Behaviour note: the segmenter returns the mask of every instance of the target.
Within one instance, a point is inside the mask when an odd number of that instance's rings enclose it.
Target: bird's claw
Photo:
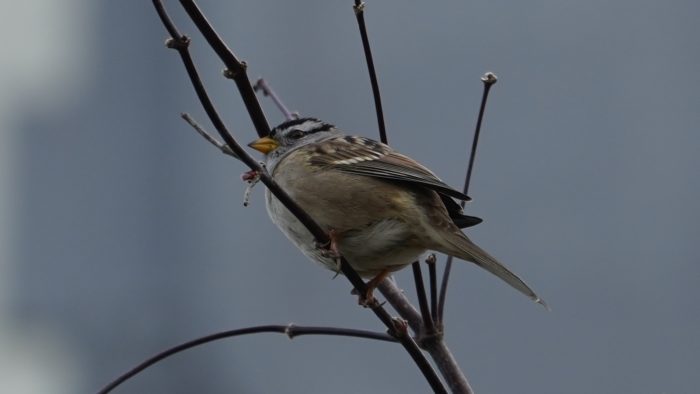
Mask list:
[[[359,295],[358,304],[364,307],[368,307],[373,308],[382,305],[376,299],[373,295],[374,291],[379,285],[390,273],[390,269],[384,269],[377,275],[366,283],[366,289],[364,294],[359,294],[355,289],[352,294]]]
[[[367,290],[362,294],[355,289],[352,290],[350,294],[358,296],[358,305],[359,305],[365,308],[374,308],[379,306],[383,306],[386,302],[380,302],[374,297],[373,292],[374,288],[371,288],[368,286]]]
[[[333,259],[335,263],[334,272],[335,270],[336,274],[333,278],[334,280],[341,272],[341,255],[339,251],[337,243],[338,239],[337,230],[331,229],[328,233],[329,241],[324,243],[316,242],[316,246],[320,251],[322,257],[327,258]]]

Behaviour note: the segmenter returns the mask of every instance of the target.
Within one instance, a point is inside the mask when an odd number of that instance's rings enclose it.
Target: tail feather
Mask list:
[[[544,301],[521,279],[515,274],[489,254],[474,243],[461,233],[457,233],[452,236],[446,237],[450,247],[446,250],[440,251],[464,260],[472,262],[495,275],[517,290],[524,294],[537,303],[542,304],[547,310],[551,310]]]

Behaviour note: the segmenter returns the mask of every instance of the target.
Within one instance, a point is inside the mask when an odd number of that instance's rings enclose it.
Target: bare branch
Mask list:
[[[126,381],[153,365],[171,356],[189,349],[215,341],[239,336],[262,333],[279,333],[287,335],[291,339],[298,336],[309,335],[321,335],[340,336],[362,338],[390,342],[396,342],[396,339],[388,334],[363,330],[331,327],[297,326],[291,323],[287,325],[267,325],[250,327],[239,329],[220,332],[201,337],[175,346],[159,353],[149,358],[111,382],[99,391],[98,394],[107,394]]]
[[[442,337],[432,340],[426,340],[423,346],[430,355],[437,367],[441,372],[450,389],[454,393],[469,394],[473,394],[473,390],[465,376]]]
[[[437,332],[433,335],[426,335],[421,331],[422,325],[422,318],[419,312],[413,307],[400,289],[390,280],[384,280],[378,288],[392,306],[407,323],[418,337],[418,341],[423,349],[427,351],[444,377],[445,381],[453,393],[473,394],[473,391],[466,377],[460,368],[444,341],[442,332]]]
[[[265,96],[269,96],[273,102],[283,114],[286,120],[290,120],[298,118],[298,114],[292,112],[288,109],[280,98],[276,93],[263,78],[259,78],[253,87],[255,92],[262,91]]]
[[[397,311],[402,318],[406,320],[409,326],[416,335],[420,335],[422,323],[422,316],[409,301],[404,295],[402,290],[397,287],[393,280],[389,279],[386,279],[380,283],[377,288],[382,294],[393,308]]]
[[[485,111],[486,104],[491,87],[497,82],[497,78],[495,74],[491,72],[487,72],[482,76],[481,80],[484,84],[484,88],[475,131],[470,153],[467,173],[464,186],[464,194],[468,194],[473,168],[476,155],[476,151],[480,134],[483,119]]]
[[[375,108],[381,142],[386,143],[388,142],[379,87],[368,37],[364,17],[365,3],[359,0],[355,0],[354,9],[358,25],[360,32],[371,84],[374,98]]]
[[[437,274],[436,267],[437,259],[435,253],[430,253],[424,262],[428,265],[429,271],[429,278],[430,298],[431,304],[430,309],[432,321],[436,324],[440,323],[437,317],[437,305],[438,301],[437,292]],[[442,331],[442,327],[438,326],[435,328],[439,331]]]
[[[463,190],[464,194],[468,194],[472,171],[476,153],[481,126],[490,89],[496,83],[497,79],[496,75],[488,71],[481,79],[483,83],[483,93],[473,139],[471,148],[467,173]],[[440,326],[444,326],[444,308],[448,284],[452,265],[453,257],[448,255],[446,263],[441,286],[437,315],[437,321]],[[461,201],[461,208],[465,208],[465,201]]]
[[[195,129],[197,133],[201,135],[204,139],[216,147],[220,150],[225,154],[233,157],[240,160],[238,156],[226,145],[222,143],[215,138],[211,135],[205,130],[187,113],[181,113],[181,117],[191,126]]]
[[[233,79],[242,97],[247,110],[259,136],[265,136],[269,134],[270,128],[266,118],[253,89],[247,74],[247,67],[245,63],[239,60],[231,50],[224,42],[208,21],[194,1],[190,0],[180,0],[180,3],[206,40],[226,66],[224,74],[227,78]],[[168,30],[172,37],[176,37],[175,31]]]
[[[417,261],[412,263],[412,267],[414,276],[414,280],[416,287],[416,291],[418,295],[423,295],[418,297],[419,301],[419,305],[423,322],[422,328],[425,330],[425,335],[435,335],[435,327],[429,307],[426,295],[420,263]]]

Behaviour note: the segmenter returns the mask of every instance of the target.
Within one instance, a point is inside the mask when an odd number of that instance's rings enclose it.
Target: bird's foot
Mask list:
[[[334,270],[336,274],[334,277],[334,280],[341,272],[341,257],[342,257],[338,248],[338,235],[336,229],[330,229],[328,233],[329,241],[325,243],[316,243],[316,247],[320,250],[321,256],[325,258],[329,258],[334,260],[335,264]]]
[[[390,274],[390,270],[386,268],[373,278],[366,283],[367,288],[364,294],[359,294],[358,300],[358,304],[364,307],[369,307],[371,308],[375,306],[380,305],[376,299],[373,295],[374,291],[383,280]],[[354,290],[351,294],[358,295],[358,291]]]

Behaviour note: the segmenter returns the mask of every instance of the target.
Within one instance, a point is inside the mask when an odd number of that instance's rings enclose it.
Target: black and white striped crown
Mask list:
[[[292,132],[308,135],[333,129],[333,125],[312,117],[306,117],[286,121],[272,129],[270,133],[270,137],[280,136],[284,136]]]

